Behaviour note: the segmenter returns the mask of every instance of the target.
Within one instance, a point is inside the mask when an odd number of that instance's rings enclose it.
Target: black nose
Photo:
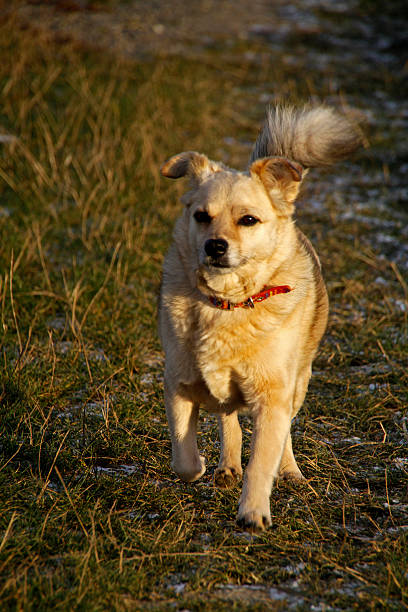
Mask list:
[[[228,242],[223,239],[210,239],[205,242],[204,248],[207,255],[214,258],[218,258],[225,254],[228,248]]]

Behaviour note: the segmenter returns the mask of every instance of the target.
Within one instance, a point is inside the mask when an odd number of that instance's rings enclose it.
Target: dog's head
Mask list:
[[[188,238],[189,246],[196,259],[196,265],[207,277],[217,275],[231,273],[248,263],[252,265],[263,262],[272,254],[281,227],[292,215],[302,176],[302,166],[283,158],[271,157],[256,160],[251,166],[248,173],[243,173],[232,170],[219,163],[209,160],[205,155],[194,152],[184,152],[169,159],[161,169],[162,175],[174,179],[186,176],[190,178],[191,189],[182,197],[188,219]]]

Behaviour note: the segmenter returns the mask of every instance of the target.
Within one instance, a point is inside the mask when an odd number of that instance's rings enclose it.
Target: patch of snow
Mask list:
[[[172,585],[169,587],[175,591],[176,595],[179,595],[184,592],[186,585],[186,583],[177,583],[179,584]]]
[[[112,476],[117,478],[125,476],[130,476],[138,470],[138,467],[134,465],[128,465],[122,464],[118,466],[110,467],[94,466],[94,472],[97,474],[104,474]]]

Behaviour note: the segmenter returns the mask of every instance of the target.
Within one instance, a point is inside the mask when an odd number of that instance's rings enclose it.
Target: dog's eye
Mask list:
[[[238,222],[238,225],[248,226],[252,226],[258,223],[260,221],[257,218],[250,215],[246,215],[242,217],[241,217]]]
[[[207,212],[203,211],[196,211],[193,216],[198,223],[210,223],[212,218],[211,217]]]

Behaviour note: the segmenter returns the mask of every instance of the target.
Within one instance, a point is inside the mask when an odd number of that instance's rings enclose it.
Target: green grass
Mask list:
[[[304,487],[279,483],[271,497],[273,528],[257,537],[240,532],[234,522],[239,491],[219,491],[211,484],[218,453],[215,420],[203,414],[199,440],[210,468],[200,483],[183,485],[170,470],[170,446],[163,406],[163,360],[156,334],[156,304],[162,259],[180,208],[177,198],[184,186],[160,179],[159,164],[176,151],[196,149],[244,168],[248,152],[242,141],[255,138],[263,106],[256,96],[267,82],[296,98],[317,93],[324,98],[330,90],[330,74],[311,73],[309,82],[297,82],[294,67],[278,68],[273,60],[256,65],[218,62],[214,51],[207,63],[166,57],[141,64],[122,61],[67,45],[60,46],[7,22],[0,24],[1,135],[7,135],[0,147],[0,319],[1,329],[0,438],[0,595],[1,609],[154,610],[199,610],[330,609],[404,609],[408,608],[407,525],[407,285],[397,261],[407,216],[392,199],[392,192],[378,175],[380,152],[391,135],[383,130],[373,134],[376,147],[360,161],[335,170],[344,180],[339,187],[329,175],[312,175],[299,211],[299,224],[314,241],[322,258],[331,299],[331,318],[305,405],[294,426],[296,455],[308,481]],[[396,240],[382,244],[370,235],[377,219],[394,224],[386,231]],[[365,194],[375,186],[389,206],[376,211]],[[251,422],[244,417],[245,460],[248,453]],[[278,588],[284,599],[269,599],[268,588]],[[392,75],[381,84],[395,91]],[[262,586],[233,590],[232,585]],[[307,205],[320,200],[318,211]],[[233,135],[236,145],[223,140]]]

